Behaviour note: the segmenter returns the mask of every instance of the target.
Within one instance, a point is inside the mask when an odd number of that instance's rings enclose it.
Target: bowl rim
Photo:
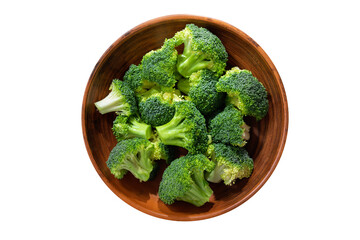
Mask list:
[[[113,43],[107,49],[102,55],[94,67],[92,72],[89,78],[85,89],[82,103],[81,118],[83,137],[89,157],[96,171],[100,177],[112,192],[129,205],[140,211],[152,216],[168,220],[187,221],[202,220],[218,216],[230,211],[244,203],[257,193],[268,180],[274,171],[280,159],[284,149],[286,141],[288,130],[289,119],[288,104],[285,89],[280,76],[275,66],[270,58],[260,46],[252,38],[236,27],[226,22],[214,18],[196,15],[184,14],[172,14],[151,19],[137,25],[122,35]],[[87,94],[96,74],[101,68],[104,63],[116,48],[119,43],[125,40],[145,27],[158,23],[175,20],[179,20],[180,19],[185,22],[198,21],[209,22],[220,26],[241,36],[244,40],[258,51],[270,68],[275,78],[281,93],[281,100],[284,104],[282,109],[284,113],[284,124],[281,129],[282,133],[278,147],[277,153],[274,161],[269,170],[266,174],[252,190],[248,192],[244,198],[237,202],[215,212],[205,212],[191,217],[191,219],[187,218],[175,217],[157,212],[137,204],[132,201],[113,186],[101,171],[97,165],[89,145],[86,129],[86,110]]]

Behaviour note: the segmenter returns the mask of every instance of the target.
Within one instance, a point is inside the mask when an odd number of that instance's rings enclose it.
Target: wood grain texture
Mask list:
[[[84,94],[82,110],[82,127],[85,144],[91,161],[101,178],[112,191],[124,201],[133,207],[143,212],[160,218],[185,221],[205,219],[225,213],[242,204],[255,194],[264,184],[273,172],[279,161],[285,144],[288,126],[288,109],[285,91],[280,77],[272,61],[258,44],[243,32],[233,26],[221,21],[204,17],[188,15],[171,15],[154,19],[137,26],[123,35],[108,48],[96,65],[90,77]],[[184,202],[177,202],[170,206],[166,205],[159,200],[157,193],[161,177],[161,173],[152,181],[141,183],[129,173],[122,180],[118,180],[113,177],[106,165],[106,161],[111,150],[117,143],[111,131],[114,114],[100,115],[93,103],[103,98],[109,93],[108,89],[113,78],[121,79],[131,63],[138,64],[144,54],[151,50],[159,48],[165,39],[172,37],[174,33],[184,28],[187,23],[193,23],[201,27],[205,27],[219,37],[225,46],[229,55],[228,67],[237,66],[250,70],[263,83],[269,94],[269,111],[266,117],[258,122],[250,118],[246,121],[251,127],[251,138],[246,147],[254,160],[254,172],[250,178],[239,181],[231,187],[220,184],[210,184],[214,192],[210,202],[199,208]],[[165,164],[161,163],[161,170],[165,169]]]

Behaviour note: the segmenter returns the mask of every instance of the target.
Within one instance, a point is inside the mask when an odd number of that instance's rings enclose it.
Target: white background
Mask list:
[[[360,212],[359,181],[360,158],[359,97],[360,67],[359,6],[353,1],[186,1],[33,1],[0,1],[0,101],[1,105],[0,132],[0,239],[120,239],[126,236],[137,239],[359,239]],[[84,145],[81,127],[81,109],[83,94],[90,74],[101,55],[120,36],[137,25],[152,18],[177,13],[200,15],[222,20],[236,26],[254,39],[265,51],[273,61],[282,78],[288,97],[290,119],[287,143],[278,166],[272,176],[260,191],[243,205],[223,215],[211,219],[193,222],[178,222],[159,219],[143,213],[127,205],[108,189],[97,174],[90,161]]]

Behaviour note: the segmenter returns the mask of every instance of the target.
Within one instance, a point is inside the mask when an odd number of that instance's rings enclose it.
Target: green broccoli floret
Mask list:
[[[142,68],[142,77],[150,82],[153,82],[157,84],[162,87],[174,87],[177,80],[176,68],[177,58],[178,54],[175,48],[175,41],[172,39],[165,39],[163,46],[159,49],[150,51],[144,55],[141,62]]]
[[[214,72],[219,76],[224,72],[226,65],[228,55],[224,46],[219,38],[215,35],[205,28],[199,27],[193,24],[187,24],[185,28],[181,31],[177,32],[173,38],[175,41],[177,46],[184,44],[184,48],[183,53],[178,56],[177,67],[178,72],[183,76],[187,78],[194,72],[203,69],[209,69]]]
[[[250,137],[249,130],[250,132],[250,128],[244,121],[242,112],[240,111],[232,105],[227,105],[223,111],[219,113],[209,121],[208,129],[214,143],[220,143],[229,144],[242,147],[246,144]]]
[[[135,93],[142,93],[155,86],[155,82],[150,82],[143,77],[143,74],[142,65],[136,65],[132,64],[126,72],[123,79]]]
[[[213,192],[204,176],[204,172],[211,172],[216,165],[202,154],[192,155],[187,155],[174,160],[165,170],[162,177],[159,188],[159,198],[166,204],[172,204],[176,201],[184,201],[192,204],[198,207],[203,205],[208,202]]]
[[[192,102],[184,100],[185,101],[174,102],[175,109],[175,113],[173,118],[167,123],[163,125],[155,127],[160,140],[166,145],[169,145],[181,147],[187,149],[189,153],[193,154],[206,152],[208,138],[206,125],[204,116],[203,116]]]
[[[206,178],[209,182],[218,183],[223,181],[225,185],[231,185],[235,183],[236,179],[249,178],[253,170],[254,166],[253,159],[249,157],[247,151],[243,148],[236,147],[223,144],[219,143],[220,144],[213,144],[214,147],[210,158],[216,165],[213,171],[206,176]]]
[[[159,126],[164,124],[170,121],[174,115],[175,111],[175,108],[172,102],[182,100],[179,96],[179,91],[174,89],[169,89],[165,91],[155,87],[141,95],[138,95],[139,109],[140,115],[144,122],[153,126]]]
[[[113,133],[117,140],[118,141],[137,137],[140,138],[150,139],[152,135],[152,130],[151,126],[147,124],[142,122],[141,119],[138,118],[134,116],[129,117],[125,116],[119,115],[114,120],[112,129]]]
[[[128,85],[128,84],[118,79],[114,79],[111,84],[109,89],[110,93],[103,99],[99,101],[95,102],[95,105],[101,114],[112,112],[116,112],[117,114],[122,115],[129,116],[133,114],[137,111],[137,105],[134,93]]]
[[[141,181],[147,181],[154,167],[154,161],[153,156],[154,150],[154,146],[149,140],[141,138],[133,138],[120,141],[112,150],[106,163],[112,174],[118,179],[122,179],[129,170],[133,175],[135,177]]]
[[[202,114],[207,115],[219,109],[223,104],[226,94],[216,90],[216,85],[218,81],[218,77],[211,71],[207,69],[203,69],[192,74],[189,79],[184,78],[179,81],[177,87],[181,91],[189,96],[189,100],[195,104],[197,108]]]
[[[268,105],[267,93],[266,89],[258,79],[254,77],[250,71],[246,70],[241,70],[237,67],[233,67],[232,69],[227,71],[219,80],[216,87],[219,92],[227,92],[227,101],[235,106],[242,111],[245,115],[254,117],[258,120],[262,119],[266,115],[268,111],[269,103]]]

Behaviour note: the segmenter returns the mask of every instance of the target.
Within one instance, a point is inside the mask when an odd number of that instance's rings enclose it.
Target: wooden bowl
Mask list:
[[[257,43],[244,33],[233,26],[221,21],[205,17],[186,15],[170,15],[151,20],[137,26],[127,32],[112,44],[99,60],[90,76],[83,99],[82,114],[82,127],[85,144],[91,161],[101,178],[116,195],[131,206],[143,212],[159,218],[174,220],[198,220],[217,216],[231,210],[245,202],[261,188],[273,172],[281,156],[286,140],[288,125],[288,109],[285,91],[279,75],[271,60]],[[106,162],[110,152],[115,145],[116,141],[111,131],[114,114],[100,115],[93,103],[103,98],[108,94],[111,81],[115,78],[122,78],[131,63],[138,64],[144,54],[153,49],[160,48],[165,38],[173,37],[174,33],[184,28],[187,23],[193,23],[209,30],[221,39],[229,55],[227,69],[236,66],[250,70],[263,83],[269,94],[269,111],[266,117],[258,122],[250,118],[246,121],[251,127],[251,138],[246,147],[250,155],[254,160],[254,171],[249,179],[238,180],[233,186],[229,187],[222,184],[209,184],[214,192],[209,202],[201,207],[196,207],[184,202],[177,202],[172,205],[166,205],[157,197],[158,187],[161,180],[161,172],[151,181],[141,183],[129,173],[121,181],[114,178],[107,167]],[[160,170],[162,171],[166,166],[162,162]]]

